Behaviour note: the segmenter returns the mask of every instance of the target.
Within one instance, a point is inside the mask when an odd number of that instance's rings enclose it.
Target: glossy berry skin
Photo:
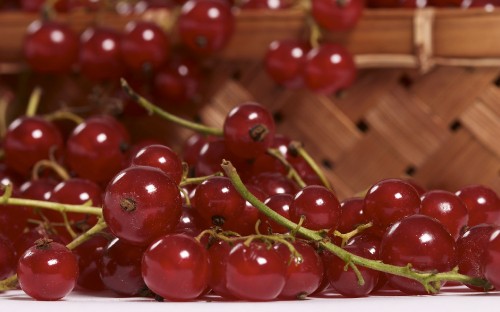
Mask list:
[[[117,79],[123,76],[124,72],[124,65],[121,59],[120,43],[121,39],[120,33],[110,29],[99,27],[87,28],[81,35],[80,40],[79,66],[82,74],[89,79],[96,81],[100,81],[110,79]]]
[[[38,20],[31,23],[28,27],[24,41],[23,52],[26,60],[32,70],[43,73],[67,73],[71,71],[72,66],[76,63],[78,56],[78,52],[79,46],[78,37],[67,25],[56,22],[48,21],[42,22]]]
[[[6,279],[14,273],[16,269],[16,261],[15,252],[11,245],[7,240],[0,238],[0,280]]]
[[[463,188],[456,192],[456,194],[465,204],[467,208],[469,217],[468,225],[469,227],[483,223],[500,225],[500,198],[492,189],[483,185],[472,185]]]
[[[457,255],[455,242],[451,236],[438,221],[430,217],[422,215],[412,215],[401,220],[395,223],[388,229],[381,242],[380,251],[380,259],[385,263],[401,266],[405,266],[410,263],[413,269],[423,271],[428,271],[443,272],[452,270],[457,265]],[[415,281],[405,278],[392,275],[387,275],[390,285],[408,294],[425,294],[427,293],[421,284]]]
[[[145,147],[138,151],[131,159],[131,165],[136,166],[148,166],[160,169],[178,185],[181,181],[183,171],[182,162],[180,158],[172,149],[167,146],[158,144],[154,144]]]
[[[487,246],[484,252],[484,267],[483,272],[486,279],[492,284],[495,289],[500,289],[500,229],[496,229],[490,236]]]
[[[195,193],[191,203],[202,219],[208,224],[223,226],[225,221],[230,219],[237,218],[239,214],[241,214],[245,206],[245,201],[236,190],[229,179],[226,177],[210,177],[196,187]]]
[[[281,41],[275,41],[271,42],[264,58],[264,63],[266,71],[273,80],[275,82],[288,88],[298,88],[303,86],[303,78],[301,74],[304,64],[307,52],[310,50],[310,45],[306,42],[294,40],[283,40]]]
[[[32,247],[26,251],[19,260],[17,268],[17,272],[20,288],[28,295],[36,300],[51,301],[58,300],[64,297],[72,291],[76,284],[79,272],[77,260],[75,256],[68,248],[61,244],[54,242],[46,242]]]
[[[223,129],[225,142],[227,147],[230,152],[239,157],[246,159],[254,158],[262,154],[271,146],[275,133],[275,124],[271,114],[267,108],[255,102],[246,102],[235,107],[229,112],[224,121]]]
[[[278,194],[295,194],[299,189],[295,182],[288,178],[284,175],[280,173],[272,172],[264,172],[255,175],[250,178],[248,182],[249,185],[253,185],[260,188],[261,190],[269,196],[272,196]]]
[[[346,297],[361,297],[368,296],[376,287],[380,276],[380,272],[363,267],[358,267],[359,270],[364,280],[364,285],[360,285],[357,276],[350,266],[346,271],[346,262],[340,258],[330,253],[326,253],[323,257],[325,266],[326,275],[330,284],[337,292]],[[359,245],[348,245],[343,248],[351,253],[365,258],[375,260],[377,257],[368,250]]]
[[[99,274],[98,265],[102,258],[103,252],[108,243],[108,239],[103,235],[95,235],[74,249],[73,251],[77,258],[79,267],[79,276],[77,281],[77,285],[85,289],[98,291],[99,290],[104,290],[105,287]]]
[[[142,275],[141,267],[143,254],[147,246],[138,246],[127,243],[122,240],[115,238],[109,242],[107,246],[103,250],[101,259],[98,263],[99,276],[106,288],[111,290],[121,296],[137,296],[146,288]]]
[[[364,202],[365,208],[365,212],[370,219],[374,222],[374,226],[383,229],[405,217],[417,213],[420,207],[420,199],[415,189],[405,181],[397,179],[386,179],[375,184],[370,188],[365,196]]]
[[[38,226],[27,231],[18,236],[17,238],[13,243],[13,247],[17,256],[16,260],[24,254],[24,252],[34,245],[35,242],[40,239],[50,239],[55,242],[65,245],[71,241],[63,237],[58,235],[53,231],[47,229],[41,225]]]
[[[480,224],[470,228],[457,239],[457,253],[459,273],[473,277],[484,278],[484,259],[489,240],[491,236],[499,227],[491,224]],[[466,284],[466,286],[472,289],[480,291],[485,290],[475,286]]]
[[[264,204],[285,218],[290,219],[289,211],[293,201],[293,196],[289,194],[276,194],[269,197],[265,200]],[[289,229],[279,224],[270,218],[261,213],[260,221],[261,219],[260,229],[262,233],[285,233],[289,232]]]
[[[31,208],[19,206],[0,205],[0,237],[11,241],[15,240],[23,231],[27,224],[27,219],[32,215],[30,210]],[[3,188],[7,185],[13,185],[13,196],[19,196],[19,185],[21,185],[23,180],[22,177],[12,170],[8,168],[2,163],[0,163],[0,184]]]
[[[239,299],[253,301],[267,301],[275,299],[280,294],[284,287],[286,282],[286,267],[285,263],[276,251],[267,247],[265,243],[253,242],[248,246],[239,241],[231,250],[226,260],[226,283],[228,291],[235,297]]]
[[[67,163],[70,169],[76,173],[79,177],[91,180],[97,183],[106,183],[123,168],[126,158],[125,151],[129,144],[129,138],[128,133],[122,131],[121,126],[116,120],[110,117],[99,116],[89,118],[74,129],[67,141],[66,152]]]
[[[71,178],[57,184],[51,192],[48,198],[49,201],[59,203],[77,205],[82,205],[87,203],[91,203],[93,207],[102,207],[102,201],[103,191],[99,185],[89,180],[78,178]],[[68,221],[74,226],[72,227],[76,230],[84,231],[97,223],[97,217],[94,215],[89,215],[78,213],[67,212]],[[49,210],[42,213],[53,222],[64,222],[62,214],[56,211]]]
[[[274,248],[282,258],[286,265],[287,270],[286,275],[286,282],[284,287],[279,296],[280,299],[301,299],[313,293],[319,288],[324,276],[324,268],[322,260],[313,247],[304,241],[296,240],[292,244],[298,253],[302,256],[301,260],[291,258],[291,253],[289,248],[282,244],[275,245]]]
[[[336,196],[329,190],[323,186],[311,185],[304,188],[295,195],[289,211],[291,220],[296,223],[300,221],[301,216],[305,216],[303,226],[313,230],[330,229],[332,230],[336,229],[339,223],[341,211],[340,208],[340,204]]]
[[[461,199],[453,193],[440,190],[435,190],[424,193],[421,198],[421,205],[419,213],[435,218],[445,227],[455,240],[459,237],[463,229],[467,224],[469,218],[467,208]]]
[[[190,168],[194,168],[198,160],[198,158],[201,149],[207,141],[213,140],[213,137],[206,136],[198,133],[195,133],[186,139],[182,147],[182,153],[181,153],[183,161],[187,163]]]
[[[334,0],[312,0],[311,5],[312,3],[311,11],[314,18],[318,25],[329,31],[338,32],[347,31],[355,27],[362,15],[364,5],[362,0],[346,0],[342,1]]]
[[[331,94],[347,88],[351,86],[355,80],[357,72],[353,57],[345,48],[340,45],[331,43],[325,43],[318,47],[312,49],[308,52],[303,70],[303,76],[306,87],[312,91],[322,94]]]
[[[157,238],[173,231],[178,223],[182,210],[182,203],[178,187],[168,176],[159,169],[143,166],[134,166],[123,170],[115,176],[106,188],[103,204],[103,216],[111,232],[116,236],[132,244],[143,245],[148,245]]]
[[[3,142],[3,146],[5,153],[5,164],[10,168],[20,174],[25,176],[29,175],[34,164],[40,160],[45,159],[49,159],[51,154],[61,152],[63,148],[63,137],[59,130],[51,123],[40,117],[35,116],[31,117],[24,116],[18,118],[11,122],[8,128]]]
[[[356,229],[360,225],[366,224],[370,221],[364,210],[364,198],[354,197],[356,198],[350,198],[345,200],[340,203],[341,213],[339,225],[337,230],[342,233],[346,233]]]
[[[21,198],[37,200],[48,200],[52,191],[57,184],[57,182],[51,179],[44,178],[40,178],[35,180],[29,180],[23,183],[19,188],[19,197]],[[31,207],[25,207],[29,212],[29,217],[32,219],[40,219],[39,211],[41,210]],[[44,214],[49,211],[45,210]]]
[[[261,216],[261,214],[257,208],[247,201],[245,201],[245,205],[242,212],[235,218],[232,218],[225,221],[223,228],[226,230],[237,232],[241,235],[250,235],[255,233],[255,228],[256,224]],[[254,196],[262,202],[266,199],[266,195],[263,191],[258,188],[254,186],[248,185],[247,188]]]
[[[198,55],[210,55],[223,49],[230,39],[234,31],[235,23],[235,19],[228,3],[220,0],[190,0],[183,4],[177,24],[181,43],[188,49]]]
[[[271,0],[244,0],[241,5],[240,7],[242,10],[261,9],[277,10],[289,8],[294,4],[290,1],[278,0],[277,1]]]
[[[202,77],[201,76],[201,70],[196,62],[192,59],[178,56],[170,60],[166,65],[159,69],[154,78],[154,87],[155,93],[161,100],[166,102],[164,106],[179,106],[193,99],[199,90]]]
[[[152,22],[140,21],[131,21],[125,27],[125,31],[122,37],[120,47],[122,54],[122,58],[127,68],[134,72],[139,72],[151,70],[155,71],[161,67],[167,60],[170,52],[170,43],[169,39],[163,30],[158,26]]]
[[[204,292],[208,284],[210,263],[208,253],[204,247],[195,239],[187,235],[179,234],[170,234],[160,238],[151,244],[144,254],[142,262],[142,275],[147,286],[151,290],[156,294],[168,300],[175,301],[184,301],[196,299]]]
[[[216,294],[224,298],[232,298],[234,297],[227,288],[226,277],[227,279],[226,270],[227,262],[227,258],[233,246],[226,241],[218,240],[209,245],[208,250],[209,257],[210,261],[210,272],[208,285],[212,290]]]

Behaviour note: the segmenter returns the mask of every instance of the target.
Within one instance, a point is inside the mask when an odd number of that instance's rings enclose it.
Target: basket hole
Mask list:
[[[326,169],[331,170],[333,170],[334,166],[334,163],[328,159],[322,159],[321,162],[322,166]]]
[[[450,125],[449,128],[452,132],[455,132],[462,128],[462,125],[460,121],[458,120],[453,121]]]
[[[231,76],[232,80],[239,81],[240,81],[242,77],[242,73],[241,69],[235,69],[231,74]]]
[[[283,113],[281,111],[277,111],[273,113],[273,118],[276,124],[282,124],[284,121],[284,117],[285,117]]]
[[[402,74],[404,75],[401,75],[398,81],[404,88],[410,88],[413,84],[414,82],[412,78],[407,74]]]
[[[356,127],[363,133],[364,133],[368,132],[369,128],[368,124],[363,120],[362,119],[360,120],[356,123]]]
[[[494,86],[500,87],[500,76],[499,76],[492,82],[496,85]]]
[[[414,175],[416,172],[416,167],[411,165],[409,166],[405,169],[405,174],[409,176],[414,176]]]

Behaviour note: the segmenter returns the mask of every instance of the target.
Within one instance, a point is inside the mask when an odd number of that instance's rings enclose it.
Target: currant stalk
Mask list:
[[[397,266],[386,264],[376,260],[372,260],[357,256],[333,244],[320,235],[320,231],[315,231],[302,227],[273,211],[249,192],[241,180],[234,166],[228,161],[223,161],[222,167],[236,189],[241,195],[244,198],[260,211],[276,222],[301,235],[313,241],[317,242],[319,246],[331,252],[340,258],[357,273],[359,282],[362,286],[363,281],[356,266],[358,265],[390,274],[396,275],[414,280],[422,284],[426,291],[431,294],[438,292],[442,281],[455,281],[473,285],[485,289],[489,289],[489,282],[483,279],[471,277],[458,273],[458,268],[448,272],[437,273],[416,271],[409,264],[405,266]]]
[[[281,153],[279,150],[275,149],[269,149],[268,148],[267,153],[272,156],[279,160],[286,168],[288,172],[287,176],[295,181],[300,188],[303,188],[308,185],[303,181],[303,180],[295,169],[286,159]]]
[[[292,141],[289,146],[291,153],[295,153],[304,159],[307,163],[310,166],[320,179],[324,186],[332,191],[332,187],[330,183],[326,177],[321,169],[314,160],[304,148],[302,143],[301,143],[297,141]]]
[[[57,203],[38,200],[24,199],[11,197],[13,188],[11,184],[3,186],[4,190],[4,194],[0,198],[0,205],[30,206],[30,207],[46,209],[58,211],[62,213],[68,212],[72,212],[84,214],[95,215],[102,218],[102,208],[98,207],[93,207],[87,204],[81,205],[74,205]]]
[[[124,91],[136,102],[140,105],[144,107],[150,114],[156,114],[165,119],[180,125],[184,127],[204,134],[218,136],[224,135],[222,129],[215,128],[206,126],[201,124],[189,121],[171,114],[161,109],[134,91],[130,86],[125,79],[121,78],[121,85]]]

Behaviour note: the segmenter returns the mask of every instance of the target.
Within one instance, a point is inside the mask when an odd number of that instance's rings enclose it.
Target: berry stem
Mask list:
[[[77,115],[76,114],[66,110],[60,110],[44,115],[44,118],[49,121],[60,120],[68,120],[72,121],[77,125],[82,123],[86,120],[85,119]]]
[[[197,132],[209,135],[220,136],[224,135],[222,129],[210,127],[198,123],[192,122],[187,120],[171,114],[161,109],[134,91],[126,81],[123,77],[121,80],[121,85],[124,91],[136,102],[140,105],[144,107],[150,114],[156,114],[165,119],[171,122],[175,123],[179,125]]]
[[[211,175],[198,177],[186,178],[181,181],[179,186],[182,187],[188,185],[195,184],[199,184],[203,182],[209,178],[214,177],[223,176],[223,173],[221,172],[217,172]]]
[[[267,153],[272,156],[279,160],[286,168],[288,172],[288,177],[296,182],[300,188],[303,188],[308,185],[303,181],[303,180],[295,169],[286,159],[281,153],[278,149],[269,149],[268,148]]]
[[[304,159],[307,163],[313,170],[320,179],[324,186],[331,190],[332,188],[330,183],[324,174],[324,173],[318,165],[305,149],[301,143],[297,141],[292,141],[289,147],[292,153],[295,153]]]
[[[102,208],[98,207],[93,207],[89,205],[76,205],[64,204],[39,200],[24,199],[20,198],[15,198],[11,197],[12,193],[12,185],[3,186],[5,192],[0,198],[0,204],[3,205],[24,206],[28,206],[36,208],[48,209],[57,211],[62,212],[71,212],[84,214],[95,215],[101,217],[102,215]]]
[[[18,280],[17,278],[17,274],[15,274],[5,279],[0,281],[0,292],[10,290],[16,289]]]
[[[457,281],[488,289],[489,283],[483,279],[470,277],[465,275],[459,274],[457,270],[442,273],[428,272],[421,272],[412,269],[410,265],[402,267],[383,263],[382,261],[368,259],[355,255],[339,247],[324,239],[318,232],[302,227],[298,227],[298,225],[275,212],[258,199],[246,188],[233,165],[229,161],[223,160],[222,167],[231,181],[233,185],[240,194],[244,198],[260,211],[273,220],[291,230],[295,230],[299,234],[308,239],[318,242],[319,246],[329,251],[339,257],[352,268],[352,265],[358,265],[379,271],[415,280],[422,284],[428,293],[437,293],[439,290],[439,284],[443,281]]]
[[[35,87],[32,92],[30,96],[27,108],[25,115],[29,117],[31,117],[35,116],[38,109],[39,104],[41,96],[42,90],[40,87]]]
[[[32,172],[32,179],[34,180],[38,180],[40,172],[45,168],[49,168],[53,170],[59,177],[60,178],[65,181],[71,178],[70,177],[70,176],[64,167],[60,165],[56,162],[51,160],[47,160],[45,159],[37,162],[34,166]]]
[[[341,238],[342,240],[341,246],[344,247],[348,240],[357,235],[361,233],[366,229],[372,226],[372,224],[370,221],[369,223],[360,225],[355,229],[347,233],[342,233],[336,230],[334,231],[334,235],[337,237]]]
[[[8,126],[7,115],[7,111],[9,104],[10,100],[10,96],[6,94],[3,94],[0,98],[0,139],[3,139],[7,131]]]

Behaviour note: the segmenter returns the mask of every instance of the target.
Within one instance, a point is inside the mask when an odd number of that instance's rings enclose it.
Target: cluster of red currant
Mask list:
[[[489,11],[495,7],[500,5],[500,1],[496,0],[368,0],[366,3],[368,7],[375,8],[423,8],[427,7],[448,8],[465,8],[463,9],[472,8],[484,8]]]
[[[109,289],[123,296],[149,295],[173,301],[195,300],[209,293],[226,298],[255,301],[302,298],[321,292],[328,287],[345,296],[354,297],[365,296],[384,287],[391,287],[409,294],[437,293],[445,282],[460,282],[473,289],[487,291],[500,287],[500,199],[495,192],[485,186],[468,186],[455,193],[437,190],[425,191],[419,186],[400,179],[382,180],[370,187],[364,197],[347,199],[340,202],[324,176],[301,145],[277,133],[271,114],[258,103],[244,103],[231,110],[225,118],[223,129],[217,129],[179,119],[156,107],[123,83],[125,91],[141,105],[152,112],[209,135],[196,135],[187,141],[184,153],[185,165],[174,151],[165,145],[141,142],[131,145],[127,129],[111,116],[94,116],[81,121],[64,142],[58,128],[42,117],[31,115],[20,117],[11,123],[3,141],[4,164],[0,173],[5,191],[0,200],[0,289],[4,290],[18,286],[30,296],[39,300],[57,300],[68,294],[76,285],[91,290]]]

